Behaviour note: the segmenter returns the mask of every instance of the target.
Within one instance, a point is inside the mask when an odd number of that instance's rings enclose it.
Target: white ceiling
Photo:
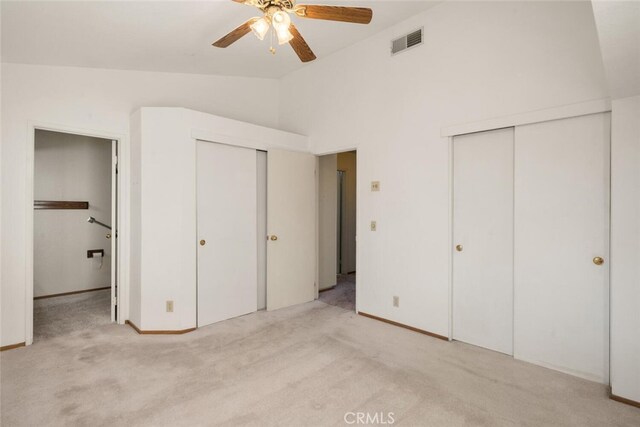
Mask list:
[[[275,57],[268,52],[269,43],[249,34],[227,49],[212,48],[211,43],[257,13],[255,8],[227,0],[211,1],[3,1],[1,2],[2,34],[2,61],[7,62],[104,68],[278,78],[303,66],[289,46],[280,46]],[[371,7],[374,11],[373,22],[368,25],[349,24],[336,22],[294,18],[297,27],[319,58],[353,44],[434,5],[436,1],[404,1],[300,0],[299,3],[359,6]]]

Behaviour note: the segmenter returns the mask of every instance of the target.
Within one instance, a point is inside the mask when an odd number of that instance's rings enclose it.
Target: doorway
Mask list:
[[[351,311],[355,311],[356,296],[356,220],[357,204],[356,200],[357,178],[357,151],[350,151],[319,157],[318,177],[319,209],[318,217],[319,241],[319,260],[318,264],[319,288],[319,299],[328,304],[344,308]]]
[[[117,179],[117,141],[102,138],[38,129],[34,129],[33,232],[33,337],[36,342],[107,324],[117,319],[116,293],[117,261],[116,245]]]

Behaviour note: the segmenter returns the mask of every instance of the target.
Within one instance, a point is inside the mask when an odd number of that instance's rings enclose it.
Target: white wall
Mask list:
[[[130,113],[141,106],[181,106],[268,126],[275,126],[277,119],[277,108],[266,108],[255,96],[256,92],[271,100],[279,99],[276,80],[194,75],[25,65],[3,63],[1,72],[2,98],[2,209],[1,311],[2,339],[0,345],[8,345],[25,341],[26,279],[25,252],[27,247],[25,214],[27,189],[26,184],[27,157],[30,134],[29,123],[36,123],[77,128],[91,132],[120,135],[126,140],[129,135]],[[128,152],[122,152],[122,162],[127,162]]]
[[[319,157],[318,164],[318,276],[318,290],[328,289],[336,285],[337,264],[336,266],[337,249],[337,156],[334,154]]]
[[[143,108],[133,114],[134,127],[141,130],[132,139],[132,168],[132,212],[131,233],[139,242],[140,247],[132,248],[131,265],[139,266],[139,270],[132,271],[131,290],[132,295],[131,320],[142,330],[181,330],[196,327],[196,178],[194,166],[196,161],[196,139],[263,150],[278,148],[303,151],[308,150],[307,138],[301,136],[208,114],[181,108]],[[174,300],[174,313],[165,312],[166,300]],[[136,295],[141,295],[138,308],[133,306]]]
[[[640,2],[636,1],[614,0],[596,0],[591,2],[597,27],[604,66],[605,68],[610,95],[613,99],[622,98],[640,94]]]
[[[611,210],[611,315],[611,382],[613,394],[640,402],[640,95],[613,101],[612,109]]]
[[[351,151],[337,154],[337,169],[345,172],[344,173],[343,179],[342,212],[341,253],[342,264],[340,273],[344,274],[351,273],[356,271],[356,221],[357,209],[356,205],[357,195],[357,155],[355,151]]]
[[[591,6],[588,2],[443,2],[433,8],[360,43],[329,56],[285,77],[280,84],[280,123],[282,128],[308,135],[313,153],[339,152],[358,146],[358,310],[376,315],[443,335],[449,335],[449,150],[446,138],[439,137],[443,126],[530,111],[607,97],[607,90]],[[425,30],[425,44],[391,58],[389,51],[389,40],[421,27]],[[367,187],[372,180],[381,180],[381,192],[372,194]],[[378,222],[378,232],[368,231],[369,222],[374,219]],[[400,308],[392,307],[392,295],[400,296]]]
[[[92,216],[104,223],[111,225],[111,167],[112,141],[108,140],[46,131],[36,131],[34,195],[35,200],[70,201],[89,201],[89,210],[34,210],[34,297],[110,286],[111,254],[111,241],[105,237],[110,231],[98,225],[87,223],[87,217]],[[87,258],[86,251],[91,249],[103,249],[105,257]]]

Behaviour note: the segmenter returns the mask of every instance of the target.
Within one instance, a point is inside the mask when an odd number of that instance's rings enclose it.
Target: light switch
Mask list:
[[[174,310],[174,302],[171,300],[167,300],[166,303],[166,312],[173,312]]]
[[[371,221],[371,226],[370,224],[371,231],[376,231],[377,229],[377,225],[376,221]]]
[[[376,191],[380,191],[380,182],[378,181],[372,181],[371,184],[371,190],[372,192]]]

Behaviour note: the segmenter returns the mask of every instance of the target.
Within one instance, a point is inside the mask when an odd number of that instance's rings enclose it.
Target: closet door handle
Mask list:
[[[457,249],[455,250],[459,252],[463,251],[463,246],[459,244],[457,245],[456,245],[455,249]]]
[[[271,241],[275,241],[279,238],[275,235],[271,235],[270,238]]]
[[[593,259],[593,263],[596,265],[602,265],[604,263],[604,259],[601,257],[594,257]]]
[[[204,246],[206,243],[207,242],[203,239],[199,241],[199,244],[202,246]]]

